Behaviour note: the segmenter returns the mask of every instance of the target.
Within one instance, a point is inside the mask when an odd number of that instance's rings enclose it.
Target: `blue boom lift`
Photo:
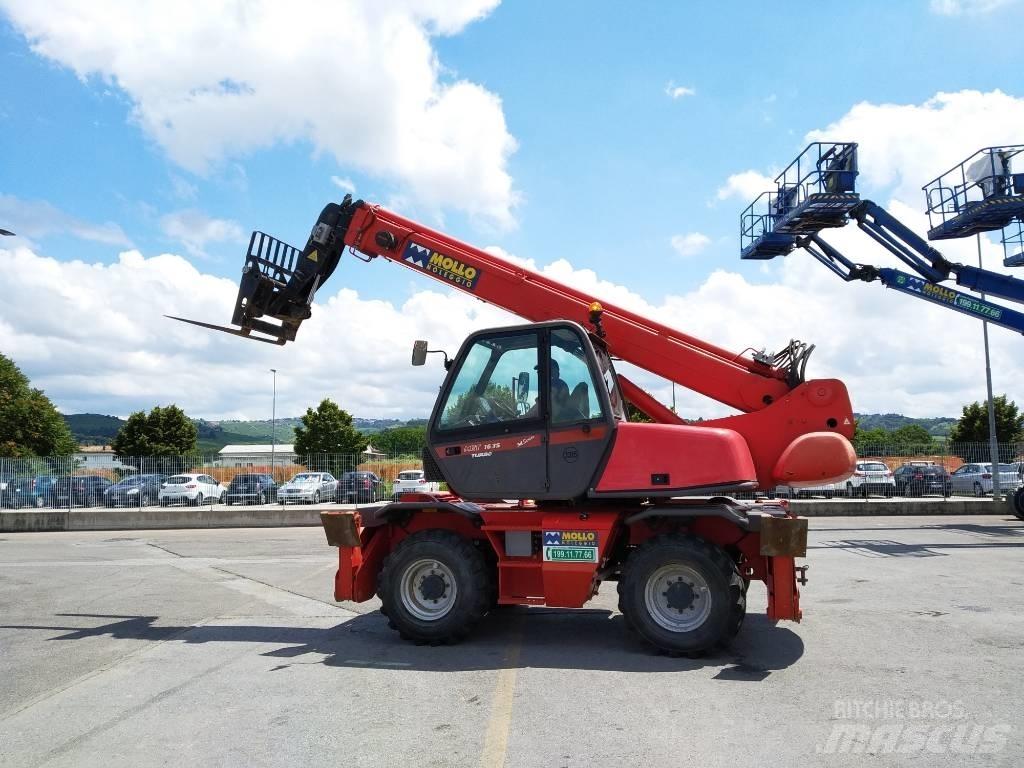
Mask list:
[[[949,261],[935,248],[876,203],[861,199],[856,190],[857,144],[813,142],[775,180],[777,190],[761,194],[741,215],[741,259],[771,259],[801,247],[843,280],[879,281],[887,287],[1024,334],[1024,313],[941,284],[948,279],[965,288],[1024,304],[1024,280],[996,272]],[[1024,253],[1009,254],[1024,244],[1024,174],[1011,173],[1011,158],[1024,150],[1024,145],[986,148],[925,186],[932,239],[946,239],[1002,229],[1008,260],[1024,264]],[[851,221],[918,274],[854,262],[821,238],[821,230],[843,226]]]

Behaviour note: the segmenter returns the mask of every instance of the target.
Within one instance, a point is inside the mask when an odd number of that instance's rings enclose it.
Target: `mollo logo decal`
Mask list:
[[[404,261],[427,273],[473,291],[482,271],[459,260],[415,243],[409,241],[402,256]]]

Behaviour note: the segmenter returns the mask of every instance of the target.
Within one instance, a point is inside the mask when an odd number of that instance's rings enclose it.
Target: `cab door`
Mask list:
[[[482,332],[469,337],[457,357],[431,418],[430,446],[438,467],[452,490],[463,498],[474,500],[541,498],[547,495],[546,439],[545,408],[540,380],[543,334],[540,329],[532,326]]]
[[[549,498],[570,499],[585,495],[591,486],[612,439],[614,415],[606,385],[590,340],[577,325],[563,325],[550,328],[547,347],[548,395],[549,408],[548,427],[548,458]]]

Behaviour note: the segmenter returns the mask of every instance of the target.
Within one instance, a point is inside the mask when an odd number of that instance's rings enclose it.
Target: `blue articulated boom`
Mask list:
[[[882,268],[854,263],[815,234],[797,240],[796,246],[804,249],[831,271],[847,282],[858,280],[867,282],[878,281],[887,287],[945,307],[969,316],[1024,334],[1024,312],[1020,312],[953,289],[933,281],[892,268]]]
[[[966,288],[1024,304],[1024,280],[996,272],[949,261],[939,251],[876,203],[860,199],[854,188],[857,167],[856,144],[813,143],[776,179],[777,191],[762,194],[741,216],[741,259],[771,259],[801,247],[843,280],[879,281],[890,288],[1024,334],[1024,313],[940,285],[949,279]],[[975,174],[981,181],[970,181],[988,191],[990,199],[997,199],[1001,218],[993,218],[987,207],[961,205],[973,215],[959,214],[960,220],[929,232],[931,239],[942,239],[1006,227],[1007,218],[1020,215],[1014,206],[1024,204],[1024,176],[1009,173],[1010,151],[1020,147],[981,150]],[[820,238],[821,229],[845,226],[852,219],[859,228],[918,274],[853,262]],[[950,195],[944,186],[941,192],[930,193],[947,201]]]

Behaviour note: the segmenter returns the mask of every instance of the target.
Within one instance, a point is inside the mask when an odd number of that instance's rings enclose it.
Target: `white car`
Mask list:
[[[845,494],[850,497],[865,497],[870,493],[891,497],[895,495],[896,482],[893,473],[883,461],[857,461],[854,474],[845,481]]]
[[[158,497],[161,506],[167,506],[172,503],[183,503],[197,506],[212,500],[222,504],[225,500],[228,489],[219,483],[216,479],[206,474],[190,473],[184,473],[170,476],[161,487]]]
[[[397,500],[400,494],[411,492],[418,492],[435,493],[440,491],[440,484],[437,482],[426,481],[424,470],[420,469],[418,470],[406,470],[399,472],[395,480],[392,485],[392,498]]]
[[[976,496],[991,495],[993,491],[993,463],[972,463],[963,465],[951,474],[950,481],[952,491],[957,495],[972,494]],[[1004,463],[999,465],[999,479],[1001,492],[1014,492],[1021,483],[1018,464]]]
[[[317,504],[322,501],[334,500],[337,492],[338,481],[331,473],[321,472],[299,473],[278,489],[278,499],[281,503],[298,502]]]

